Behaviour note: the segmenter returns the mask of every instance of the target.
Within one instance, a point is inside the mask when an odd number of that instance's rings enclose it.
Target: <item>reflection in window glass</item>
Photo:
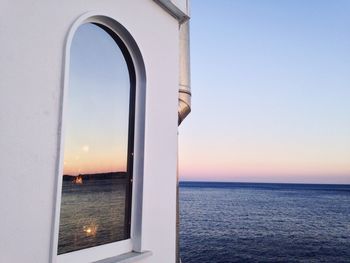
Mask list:
[[[60,254],[130,238],[130,213],[131,155],[132,123],[129,124],[132,79],[129,73],[127,61],[121,49],[126,49],[118,38],[95,24],[83,24],[77,31],[74,37],[71,48],[69,87],[65,112],[64,165],[58,248],[58,254]]]

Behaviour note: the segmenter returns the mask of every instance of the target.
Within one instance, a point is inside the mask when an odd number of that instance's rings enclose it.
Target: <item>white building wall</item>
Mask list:
[[[180,10],[186,14],[188,14],[189,10],[188,1],[186,0],[171,0],[172,3],[177,6]]]
[[[176,189],[177,142],[178,47],[178,22],[151,0],[64,0],[58,1],[36,0],[0,0],[0,171],[0,228],[0,262],[10,262],[45,263],[50,262],[50,247],[52,240],[53,215],[56,199],[57,168],[61,103],[63,86],[64,54],[66,39],[70,28],[77,18],[88,11],[106,14],[120,23],[128,30],[138,44],[144,59],[147,80],[146,99],[145,153],[142,234],[142,249],[152,251],[153,255],[138,262],[158,263],[175,262]]]

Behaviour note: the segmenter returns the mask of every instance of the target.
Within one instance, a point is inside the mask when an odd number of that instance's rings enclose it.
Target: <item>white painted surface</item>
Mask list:
[[[188,15],[189,15],[189,13],[188,0],[171,0],[171,2],[177,6],[181,11]]]
[[[179,21],[179,23],[183,23],[183,22],[187,21],[190,15],[189,4],[189,0],[152,0],[154,1],[164,8],[164,10],[165,10]]]
[[[53,211],[56,201],[57,168],[61,102],[63,86],[64,58],[64,49],[69,29],[77,18],[89,11],[103,14],[107,13],[126,28],[136,41],[141,51],[145,63],[147,84],[146,91],[146,112],[143,203],[142,218],[142,240],[140,249],[152,251],[153,255],[138,262],[159,263],[175,262],[176,178],[177,152],[177,103],[178,81],[178,22],[151,0],[100,0],[52,1],[38,0],[32,1],[0,0],[0,176],[1,181],[0,202],[1,215],[0,220],[1,231],[0,240],[0,262],[11,262],[45,263],[50,262],[50,245],[53,239],[52,230],[54,222]]]
[[[152,254],[153,253],[149,251],[145,251],[140,253],[136,252],[132,252],[124,254],[122,254],[116,257],[104,259],[104,260],[96,262],[94,263],[129,263],[140,262],[140,260],[151,256]]]
[[[110,258],[116,255],[121,255],[126,254],[132,250],[132,241],[129,239],[125,240],[118,242],[116,242],[103,245],[81,250],[75,251],[70,253],[66,253],[58,256],[54,255],[51,262],[60,263],[76,263],[95,262],[100,261],[107,258]]]

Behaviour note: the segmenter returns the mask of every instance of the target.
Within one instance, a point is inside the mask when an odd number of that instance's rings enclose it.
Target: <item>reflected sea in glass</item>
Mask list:
[[[260,262],[350,262],[350,185],[314,185],[280,184],[224,183],[201,183],[181,182],[180,187],[180,248],[182,263],[199,263]]]
[[[61,254],[81,249],[109,243],[127,238],[124,227],[125,217],[125,200],[126,178],[122,179],[112,179],[86,180],[81,184],[75,184],[70,181],[63,181],[59,236],[58,247],[58,254]]]

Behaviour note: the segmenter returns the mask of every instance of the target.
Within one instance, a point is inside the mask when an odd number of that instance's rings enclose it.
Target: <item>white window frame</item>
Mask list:
[[[94,12],[88,12],[77,19],[73,24],[69,31],[65,47],[64,62],[64,74],[61,105],[61,111],[59,133],[59,144],[56,179],[56,201],[52,234],[51,254],[50,258],[52,263],[71,263],[104,262],[133,262],[132,258],[137,259],[142,258],[151,254],[149,251],[142,251],[142,208],[143,186],[144,152],[145,116],[145,106],[146,78],[144,62],[140,51],[135,41],[127,30],[119,23],[108,15]],[[117,35],[122,40],[131,56],[135,71],[135,93],[134,146],[133,179],[131,199],[131,221],[130,238],[125,240],[115,242],[63,254],[57,255],[61,198],[63,169],[64,147],[65,121],[68,87],[69,89],[70,55],[70,51],[73,38],[78,28],[84,23],[95,23],[107,27]]]

